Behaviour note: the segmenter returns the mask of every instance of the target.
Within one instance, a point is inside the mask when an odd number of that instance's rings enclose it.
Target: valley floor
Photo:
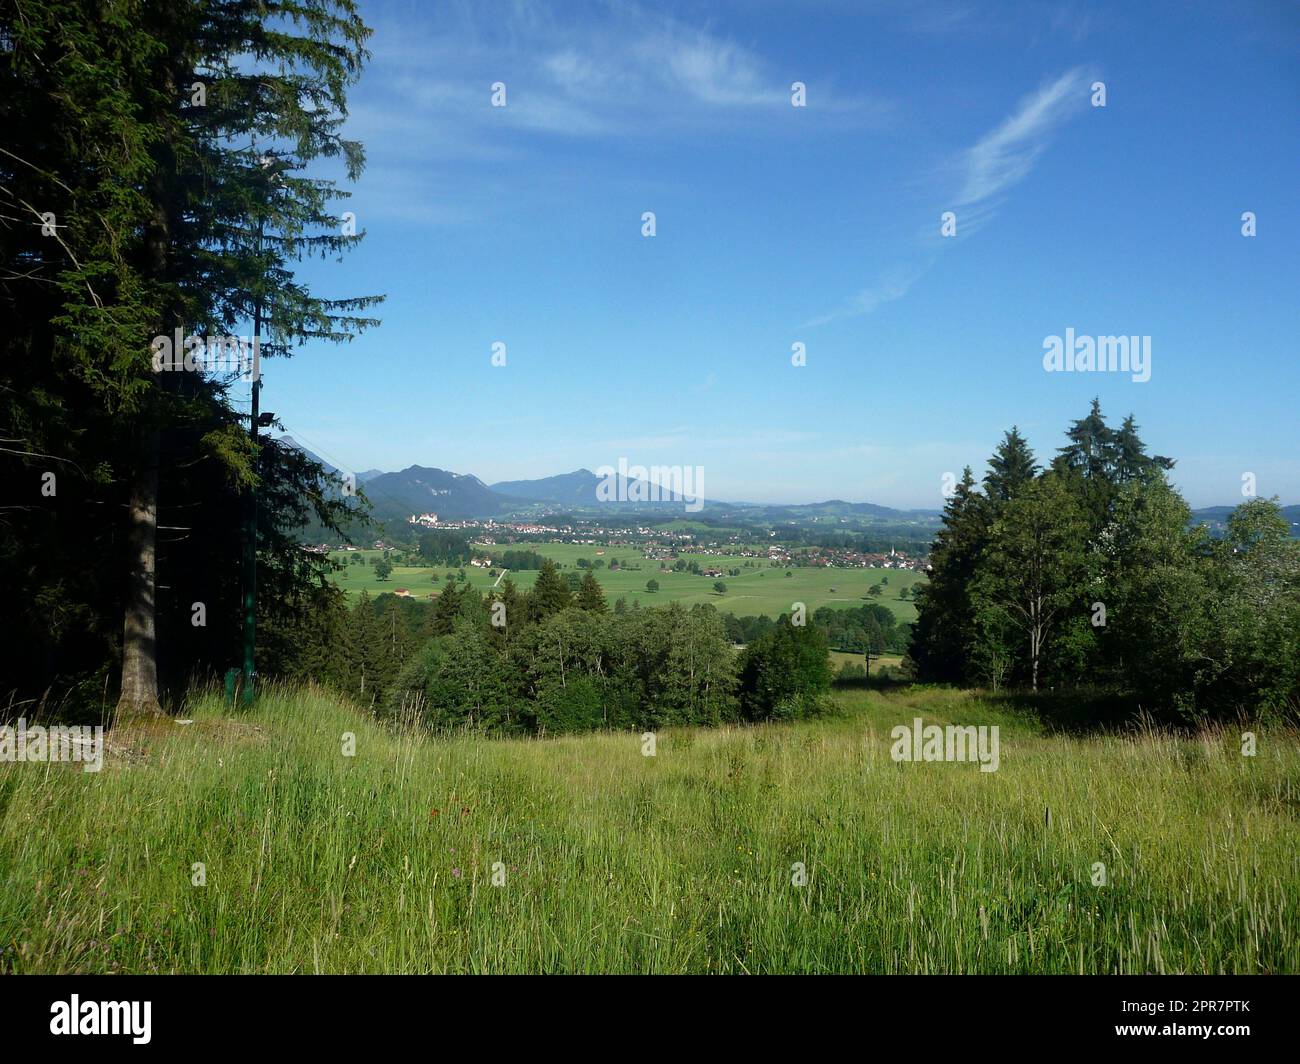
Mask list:
[[[252,713],[232,715],[208,695],[184,709],[192,723],[118,729],[102,773],[35,764],[0,764],[0,972],[1300,972],[1300,746],[1293,732],[1260,733],[1256,757],[1242,757],[1239,735],[1062,737],[965,692],[913,689],[896,692],[837,691],[838,716],[804,724],[659,732],[652,757],[637,734],[598,734],[529,742],[391,734],[321,691],[272,690]],[[890,728],[919,716],[930,722],[1000,726],[999,771],[967,763],[897,763],[890,758]]]

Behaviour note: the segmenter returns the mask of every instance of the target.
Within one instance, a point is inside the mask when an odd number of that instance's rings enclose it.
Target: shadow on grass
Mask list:
[[[832,682],[832,690],[885,692],[900,690],[910,687],[914,682],[895,673],[883,672],[870,675],[857,675],[848,677],[838,676]]]
[[[1078,736],[1129,730],[1143,721],[1142,706],[1131,695],[1105,688],[1073,688],[1037,692],[1014,690],[984,693],[983,698],[993,705],[1006,710],[1033,714],[1040,720],[1046,732]],[[1174,728],[1178,727],[1178,721],[1161,719],[1159,725]]]

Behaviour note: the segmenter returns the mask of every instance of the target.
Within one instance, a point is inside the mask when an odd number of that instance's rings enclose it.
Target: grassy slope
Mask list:
[[[1299,971],[1297,804],[1300,752],[1293,734],[1262,735],[1258,757],[1242,758],[1230,736],[1200,740],[1047,737],[1030,721],[999,715],[972,696],[954,692],[838,693],[842,716],[797,725],[660,733],[657,757],[643,757],[634,734],[604,734],[545,741],[436,740],[387,733],[319,692],[271,692],[250,716],[227,717],[210,698],[186,709],[197,721],[116,734],[118,754],[99,776],[60,766],[0,764],[0,971],[655,971],[660,972]],[[896,764],[889,759],[888,728],[917,714],[935,721],[1002,724],[1001,770],[983,774],[972,764]],[[1105,861],[1111,885],[1091,886],[1090,867]],[[356,733],[356,757],[341,757],[342,733]],[[191,886],[191,865],[206,863],[207,886]],[[807,865],[808,885],[791,886],[793,863]],[[495,860],[506,865],[506,886],[489,883]]]
[[[925,579],[924,574],[904,570],[792,568],[789,578],[781,568],[743,569],[744,558],[688,555],[703,567],[743,567],[740,577],[722,576],[728,590],[724,596],[713,592],[715,579],[686,573],[660,573],[657,562],[638,557],[635,551],[608,547],[604,560],[614,557],[642,568],[611,572],[606,568],[594,571],[610,601],[621,597],[647,605],[662,605],[675,600],[688,606],[705,601],[735,615],[765,615],[776,617],[791,610],[793,602],[803,601],[809,612],[826,605],[847,607],[875,603],[888,607],[902,623],[916,620],[914,603],[898,599],[899,591]],[[372,596],[404,587],[423,599],[443,585],[430,579],[435,572],[445,581],[448,567],[395,567],[388,581],[378,581],[371,565],[348,565],[335,581],[352,597],[365,590]],[[564,562],[567,570],[573,570],[577,556],[595,560],[594,548],[565,544],[538,544],[538,552]],[[485,592],[497,579],[484,570],[467,566],[471,585]],[[517,586],[529,589],[537,577],[536,571],[523,571],[511,574]],[[880,598],[866,598],[867,588],[883,579],[887,580]],[[657,594],[646,591],[646,582],[653,577],[661,585]],[[335,556],[346,563],[347,556]]]

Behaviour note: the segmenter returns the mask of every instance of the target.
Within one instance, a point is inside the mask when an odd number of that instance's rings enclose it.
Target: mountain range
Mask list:
[[[388,472],[372,469],[355,475],[373,506],[374,517],[382,522],[405,522],[412,514],[435,513],[442,519],[455,520],[534,515],[547,512],[580,512],[600,508],[602,512],[671,511],[687,516],[696,516],[684,509],[686,501],[681,495],[665,491],[658,501],[634,501],[654,497],[646,481],[616,476],[615,496],[632,501],[602,501],[597,492],[604,478],[585,468],[541,479],[502,481],[487,485],[477,476],[414,464],[400,471]],[[872,520],[895,520],[928,524],[937,521],[939,510],[906,511],[870,503],[850,503],[839,500],[797,505],[775,505],[710,501],[705,504],[713,517],[720,510],[766,520],[794,520],[851,517]],[[281,436],[280,444],[301,450],[334,475],[341,471],[289,436]]]
[[[373,505],[377,521],[403,524],[411,515],[431,512],[446,520],[482,519],[594,510],[631,512],[671,510],[687,518],[680,495],[658,502],[606,502],[598,498],[597,489],[604,479],[586,468],[540,479],[501,481],[488,485],[476,476],[416,465],[392,473],[371,469],[356,475]],[[721,514],[768,522],[834,520],[852,518],[868,522],[937,525],[941,510],[903,510],[871,503],[852,503],[837,499],[807,504],[759,504],[739,502],[726,503],[710,499],[705,504],[711,520]],[[1193,510],[1193,516],[1218,531],[1233,507],[1214,506]],[[333,474],[339,470],[286,435],[278,442],[302,450]],[[618,493],[621,498],[649,495],[633,487],[644,482],[621,480]],[[1300,532],[1300,504],[1282,508],[1296,535]]]

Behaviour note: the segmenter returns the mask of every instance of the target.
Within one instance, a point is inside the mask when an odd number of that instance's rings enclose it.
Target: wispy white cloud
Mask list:
[[[381,98],[376,106],[426,124],[434,133],[452,127],[462,139],[492,139],[504,128],[574,136],[655,135],[728,127],[747,112],[768,117],[776,107],[789,111],[791,81],[802,80],[816,84],[802,128],[827,120],[877,125],[889,120],[893,106],[882,98],[838,95],[828,78],[818,81],[815,70],[792,72],[780,68],[743,43],[715,31],[632,4],[616,3],[600,9],[600,18],[571,18],[564,7],[545,11],[532,4],[482,11],[458,6],[415,21],[379,22],[371,48],[373,55],[362,89]],[[508,106],[494,109],[488,105],[489,86],[498,79],[508,86]],[[373,123],[371,129],[383,134],[383,124]]]
[[[960,190],[950,203],[959,213],[957,232],[966,239],[991,221],[1005,194],[1015,185],[1026,178],[1049,143],[1053,133],[1073,115],[1088,106],[1090,83],[1094,75],[1085,67],[1075,67],[1021,99],[1016,109],[992,130],[958,156],[955,167],[960,179]],[[897,266],[845,302],[840,308],[809,320],[804,326],[818,326],[843,318],[871,314],[881,306],[902,298],[935,262],[934,256],[928,262]],[[932,224],[920,242],[933,248],[937,227]]]
[[[900,267],[884,272],[877,280],[851,297],[839,308],[809,320],[801,327],[817,327],[839,319],[869,314],[883,305],[903,298],[929,267],[928,262],[923,265]]]
[[[1049,142],[1050,134],[1071,115],[1087,106],[1089,78],[1084,68],[1078,66],[1023,98],[1016,111],[964,153],[962,165],[965,175],[962,189],[954,205],[961,206],[982,203],[1010,188],[1026,176]]]
[[[734,42],[719,39],[703,31],[689,32],[674,24],[644,38],[635,47],[634,54],[656,77],[701,103],[721,107],[738,107],[789,105],[789,93],[772,74],[765,72],[756,56]]]
[[[364,187],[384,199],[410,198],[436,179],[457,180],[472,193],[500,162],[530,170],[533,189],[547,189],[547,173],[570,174],[573,161],[553,155],[562,140],[578,148],[615,141],[743,133],[805,135],[814,130],[877,128],[891,120],[892,104],[874,97],[837,94],[829,78],[818,79],[816,71],[787,72],[746,44],[719,31],[620,0],[584,9],[526,3],[487,6],[453,1],[409,16],[378,17],[368,72],[355,94],[347,133],[365,143],[370,164]],[[385,208],[416,224],[457,223],[481,208],[496,214],[502,206],[469,194],[460,212],[418,204]],[[812,82],[811,103],[798,122],[772,121],[789,111],[792,80]],[[506,85],[506,107],[491,105],[492,85]]]

